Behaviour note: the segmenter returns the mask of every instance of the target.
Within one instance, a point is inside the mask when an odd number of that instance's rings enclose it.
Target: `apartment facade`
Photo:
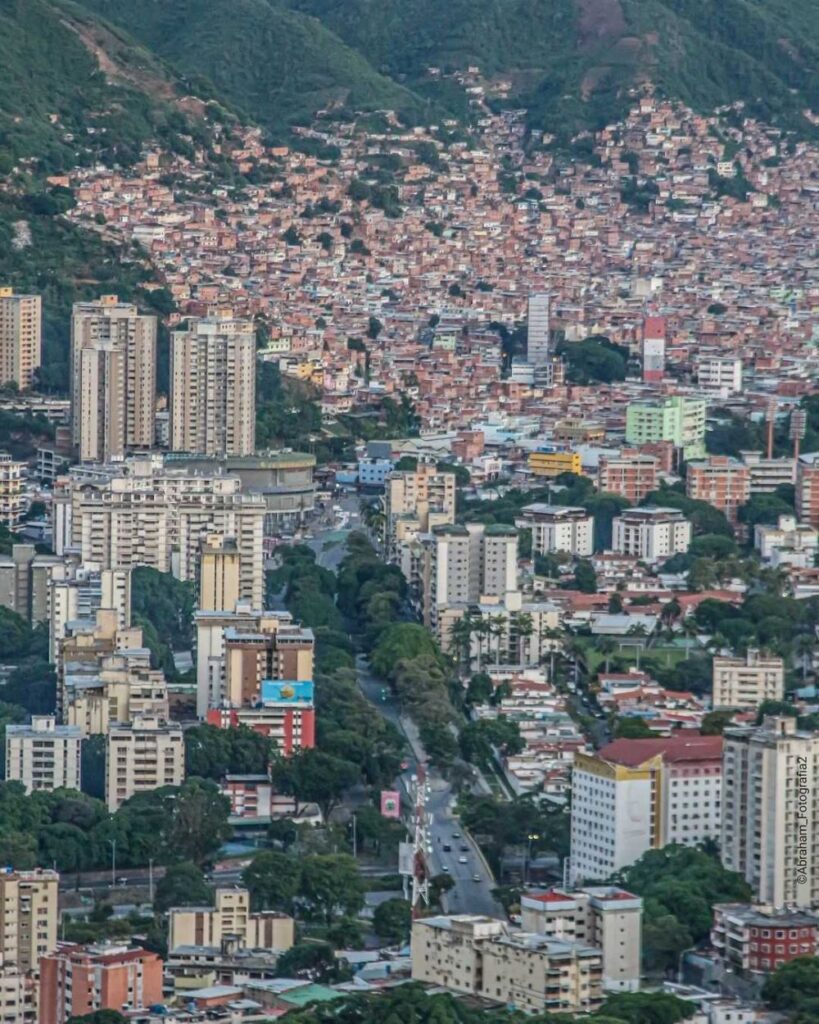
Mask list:
[[[26,472],[25,463],[14,460],[9,453],[0,451],[0,524],[12,531],[16,530],[20,524],[25,511],[24,490],[24,483]]]
[[[106,803],[110,811],[116,811],[124,802],[137,793],[154,790],[163,786],[181,786],[184,781],[184,746],[182,728],[178,723],[170,723],[148,715],[136,716],[132,722],[111,724],[108,732],[106,746]]]
[[[798,518],[801,523],[819,527],[819,452],[805,454],[800,456],[797,462],[796,479],[796,509]]]
[[[720,835],[722,748],[722,737],[691,736],[615,741],[592,755],[576,753],[572,777],[571,843],[571,880],[576,884],[607,877],[638,860],[646,851],[672,843],[693,846]]]
[[[171,908],[168,913],[168,948],[171,953],[185,947],[220,947],[223,940],[229,936],[238,938],[239,942],[248,949],[273,949],[284,952],[294,945],[294,919],[288,915],[272,911],[252,913],[250,907],[250,894],[246,889],[236,888],[217,888],[214,897],[214,907],[193,907]]]
[[[532,554],[545,554],[559,552],[566,552],[576,557],[586,557],[592,555],[594,548],[594,519],[585,509],[578,507],[554,506],[543,503],[535,503],[522,507],[520,519],[516,520],[516,527],[532,529]]]
[[[156,953],[120,945],[84,945],[61,944],[57,949],[41,960],[39,1024],[65,1024],[71,1018],[106,1010],[121,1012],[123,1008],[144,1009],[162,1002],[162,961]]]
[[[565,890],[554,888],[543,892],[531,891],[521,893],[521,924],[524,931],[599,948],[602,954],[603,988],[607,991],[638,991],[640,982],[643,902],[641,898],[616,887],[599,886]]]
[[[711,943],[726,968],[765,976],[796,957],[816,956],[819,937],[819,918],[813,913],[773,908],[767,904],[714,904]]]
[[[674,396],[657,401],[630,403],[627,408],[625,437],[628,444],[639,445],[663,441],[669,441],[682,450],[686,459],[702,458],[705,453],[704,443],[706,419],[706,404],[704,400],[682,396]]]
[[[54,716],[34,715],[29,726],[9,724],[6,728],[6,781],[20,781],[28,794],[37,791],[51,791],[58,789],[81,790],[81,748],[83,735],[80,729],[72,725],[57,725]]]
[[[42,326],[42,296],[30,294],[15,294],[10,286],[0,286],[0,385],[16,382],[21,390],[29,390],[34,382],[34,376],[41,364]]]
[[[819,735],[799,730],[795,718],[770,716],[765,718],[761,726],[726,730],[723,766],[723,810],[721,854],[724,865],[743,876],[752,887],[758,900],[775,907],[811,908],[819,905],[819,844],[816,839],[819,822]]]
[[[794,516],[779,516],[776,526],[757,523],[754,528],[754,545],[763,561],[776,563],[783,560],[785,555],[793,556],[800,555],[805,567],[814,566],[819,547],[819,531],[807,524],[799,524]]]
[[[41,958],[56,949],[59,923],[58,899],[59,875],[56,871],[40,869],[20,872],[5,867],[0,873],[0,959],[4,965],[11,966],[21,973],[36,972]]]
[[[635,557],[642,561],[654,563],[687,551],[690,545],[692,529],[691,524],[680,511],[672,508],[647,507],[627,510],[613,520],[612,537],[612,550],[618,553]]]
[[[749,648],[744,656],[738,657],[715,656],[713,660],[712,679],[713,683],[712,702],[714,708],[756,708],[764,701],[781,701],[784,696],[785,666],[782,658],[762,655],[759,650]]]
[[[82,462],[105,462],[123,457],[128,450],[153,448],[156,390],[156,317],[139,315],[136,305],[120,303],[116,295],[104,295],[99,301],[76,303],[73,308],[71,327],[70,390],[72,414],[72,438]]]
[[[215,316],[200,319],[190,318],[186,329],[173,331],[171,343],[171,401],[170,442],[173,451],[213,456],[235,456],[252,455],[255,447],[255,382],[256,354],[255,331],[251,321]]]
[[[201,543],[201,551],[197,590],[198,594],[197,605],[200,611],[233,611],[240,598],[241,557],[235,538],[213,534],[205,537]]]
[[[401,471],[390,474],[385,481],[385,500],[386,538],[388,555],[393,561],[397,557],[399,544],[422,533],[429,532],[434,526],[452,524],[455,520],[456,478],[454,473],[439,472],[433,464],[420,464],[415,471]]]
[[[725,398],[741,392],[743,388],[743,367],[741,358],[733,356],[703,355],[697,361],[697,380],[701,389],[715,396]]]
[[[197,581],[203,539],[212,534],[234,538],[239,555],[240,573],[240,597],[258,607],[262,605],[263,583],[265,500],[260,494],[242,494],[240,478],[215,472],[203,473],[166,464],[160,457],[130,460],[117,466],[96,466],[90,472],[76,471],[58,480],[54,492],[55,550],[59,555],[72,548],[79,551],[83,562],[94,563],[103,569],[147,565],[187,581]]]
[[[564,473],[571,473],[579,475],[581,471],[581,458],[579,453],[570,451],[539,450],[530,452],[527,461],[528,468],[534,476],[552,478],[556,477]]]
[[[712,456],[706,460],[689,462],[686,477],[686,494],[691,498],[707,502],[722,512],[732,524],[737,524],[739,508],[749,500],[751,479],[749,466],[737,459],[726,456]]]
[[[642,377],[645,382],[658,382],[663,380],[665,368],[666,338],[666,326],[665,319],[661,317],[647,317],[643,324],[642,355]]]
[[[493,1000],[525,1012],[592,1012],[602,1004],[602,953],[593,947],[524,932],[513,932],[500,920],[474,915],[423,918],[413,922],[411,941],[412,976],[414,980]]]
[[[6,556],[0,555],[0,606],[9,608],[33,624],[47,622],[49,615],[49,588],[54,568],[62,568],[63,560],[56,556],[38,553],[34,544],[21,543],[13,544],[11,554]]]
[[[534,367],[541,367],[548,363],[551,355],[550,342],[550,294],[546,292],[531,292],[528,298],[527,333],[527,362]]]
[[[598,467],[598,487],[601,491],[622,496],[635,505],[643,500],[646,495],[657,489],[660,464],[658,458],[649,454],[642,454],[637,449],[622,449],[618,456],[601,456]]]

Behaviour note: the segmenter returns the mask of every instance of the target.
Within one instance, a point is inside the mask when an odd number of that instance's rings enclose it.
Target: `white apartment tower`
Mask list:
[[[105,462],[123,457],[128,450],[149,449],[153,447],[156,381],[156,316],[140,316],[135,305],[119,302],[116,295],[105,295],[97,302],[75,303],[72,314],[70,383],[73,441],[78,447],[80,460],[86,462]]]
[[[615,552],[634,557],[648,563],[654,563],[688,550],[691,540],[692,525],[680,511],[672,508],[645,507],[627,510],[613,520],[613,531],[612,548]]]
[[[12,288],[3,286],[0,290],[0,385],[14,381],[23,390],[31,388],[35,372],[41,364],[41,338],[42,332],[41,299],[39,295],[14,294]]]
[[[550,347],[550,294],[546,292],[534,292],[529,295],[528,302],[527,347],[527,362],[533,366],[538,367],[547,364],[551,356]]]
[[[38,790],[52,791],[59,788],[80,791],[82,730],[72,725],[57,725],[53,716],[32,716],[31,725],[7,725],[6,730],[6,781],[21,781],[28,794]]]
[[[565,552],[578,557],[590,556],[593,552],[594,526],[594,519],[585,509],[578,507],[554,506],[543,503],[535,503],[523,507],[520,519],[515,522],[519,528],[530,528],[532,532],[532,554],[544,554],[558,552]]]
[[[172,450],[211,456],[239,456],[252,454],[255,446],[255,333],[252,322],[220,316],[189,320],[187,329],[173,331],[171,347],[171,412],[170,437]]]
[[[723,763],[723,809],[721,853],[725,867],[741,874],[753,888],[758,901],[776,907],[814,908],[819,906],[819,788],[819,734],[800,731],[793,717],[768,716],[761,726],[726,730]]]

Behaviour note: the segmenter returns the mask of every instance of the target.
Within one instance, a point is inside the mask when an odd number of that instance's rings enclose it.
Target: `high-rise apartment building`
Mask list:
[[[529,295],[528,302],[527,333],[527,362],[536,368],[543,366],[548,363],[551,355],[550,344],[550,295],[546,292],[534,292]]]
[[[105,1010],[120,1012],[126,1007],[133,1010],[144,1010],[163,1001],[162,961],[156,953],[120,945],[82,945],[62,944],[41,962],[39,1024],[65,1024],[70,1019]]]
[[[631,445],[642,445],[667,440],[682,449],[685,459],[700,458],[705,455],[704,439],[705,435],[706,403],[703,399],[674,396],[656,401],[630,403],[627,408],[625,439]]]
[[[42,301],[39,295],[15,294],[11,287],[1,286],[0,291],[0,386],[15,381],[22,391],[32,388],[34,374],[41,364],[42,318]]]
[[[69,789],[81,791],[81,755],[82,731],[74,725],[57,725],[54,716],[40,716],[34,715],[30,725],[11,724],[6,727],[6,781],[19,781],[24,785],[27,793],[44,790]]]
[[[263,591],[265,498],[258,494],[242,494],[240,478],[214,470],[209,473],[181,467],[157,457],[129,460],[116,466],[98,466],[88,471],[77,470],[59,479],[54,491],[55,549],[59,555],[70,548],[79,550],[82,560],[105,568],[147,565],[164,572],[172,571],[182,581],[197,581],[203,540],[212,533],[233,538],[239,554],[241,599],[261,608]]]
[[[732,524],[737,524],[739,508],[749,500],[751,476],[749,466],[737,459],[726,456],[712,456],[705,460],[688,462],[686,478],[686,492],[689,497],[707,502],[722,512]]]
[[[755,708],[765,701],[781,701],[784,696],[784,683],[785,671],[783,658],[762,655],[759,650],[749,648],[743,657],[732,657],[719,655],[714,657],[712,672],[713,683],[712,704],[713,708]]]
[[[47,622],[49,617],[49,589],[53,573],[62,569],[63,559],[53,555],[38,553],[34,544],[20,543],[14,544],[10,555],[0,555],[0,606],[9,608],[33,624]]]
[[[76,565],[63,563],[52,568],[47,597],[49,630],[49,660],[59,666],[61,662],[60,651],[60,642],[66,638],[69,623],[88,622],[93,630],[98,611],[107,609],[112,615],[112,629],[128,630],[131,622],[131,569],[115,568],[99,570],[95,565]]]
[[[703,355],[697,361],[697,378],[699,386],[702,390],[712,395],[724,398],[742,392],[743,367],[741,358],[734,356]]]
[[[0,451],[0,524],[13,531],[17,529],[22,520],[25,509],[23,486],[25,477],[26,469],[25,463],[14,460],[9,453]]]
[[[127,450],[153,448],[156,383],[156,317],[139,315],[136,305],[120,303],[116,295],[106,295],[96,302],[75,303],[72,316],[70,386],[72,409],[72,437],[81,461],[104,462],[123,457]]]
[[[252,455],[255,445],[255,372],[256,354],[255,331],[251,321],[215,316],[201,319],[189,319],[187,329],[173,331],[171,345],[171,449],[176,451],[217,456]]]
[[[638,740],[619,739],[592,755],[576,753],[572,777],[571,842],[571,879],[575,882],[604,879],[639,859],[646,851],[673,843],[694,846],[720,835],[721,807],[722,738],[698,735]]]
[[[240,581],[241,557],[235,539],[214,534],[203,538],[198,581],[198,610],[203,611],[233,611],[240,597]]]
[[[647,494],[657,489],[660,464],[656,456],[642,453],[635,449],[623,448],[617,456],[601,456],[598,467],[598,487],[600,491],[619,495],[636,505],[645,498]]]
[[[640,897],[615,887],[600,886],[568,890],[554,889],[521,893],[521,924],[524,931],[583,944],[600,949],[603,961],[603,989],[611,991],[637,991],[640,983],[642,920],[643,902]]]
[[[426,623],[437,629],[439,610],[447,606],[476,603],[483,597],[500,597],[517,590],[517,531],[511,527],[471,523],[464,525],[450,525],[437,527],[421,542],[428,553],[428,568],[423,569],[424,582],[421,597],[423,618]]]
[[[115,811],[127,800],[136,794],[166,786],[181,786],[184,780],[184,744],[181,726],[177,723],[169,723],[152,716],[136,716],[132,722],[112,724],[109,728],[106,747],[106,802],[110,811]]]
[[[250,893],[245,888],[217,888],[214,897],[215,907],[191,907],[171,908],[168,913],[168,947],[170,952],[186,947],[205,947],[218,949],[226,936],[236,937],[241,945],[249,949],[272,949],[285,952],[294,945],[294,922],[292,917],[275,911],[250,912]]]
[[[646,507],[627,510],[613,520],[612,539],[612,550],[618,553],[635,557],[643,562],[654,563],[677,554],[686,552],[690,546],[692,529],[691,524],[679,510],[671,508]]]
[[[58,900],[59,875],[56,871],[39,869],[28,871],[15,871],[7,867],[0,872],[0,963],[12,965],[22,972],[36,971],[41,958],[56,949],[59,919]]]
[[[759,901],[777,908],[790,907],[806,908],[819,906],[819,750],[819,734],[800,730],[794,717],[768,716],[759,727],[731,728],[725,731],[723,770],[721,855],[725,867],[742,875],[753,889]]]
[[[439,472],[433,464],[420,464],[415,471],[400,471],[389,475],[385,483],[385,497],[386,543],[388,556],[394,561],[398,553],[398,547],[403,541],[414,538],[420,533],[428,532],[435,526],[450,524],[455,522],[456,480],[455,474],[450,472]]]
[[[594,549],[594,518],[583,507],[554,506],[543,503],[535,503],[522,507],[520,519],[516,520],[516,527],[532,529],[532,554],[545,554],[559,552],[565,552],[578,557],[586,557],[592,554]]]
[[[797,461],[796,482],[796,511],[800,522],[819,528],[819,452],[814,452],[801,455]]]
[[[666,333],[666,326],[665,319],[661,317],[647,317],[643,325],[642,358],[643,380],[647,382],[656,382],[663,380],[665,369]]]

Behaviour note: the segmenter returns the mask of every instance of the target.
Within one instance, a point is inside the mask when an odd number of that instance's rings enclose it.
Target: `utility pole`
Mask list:
[[[109,843],[112,848],[112,869],[111,867],[112,878],[111,882],[112,887],[116,885],[116,847],[117,843],[116,839],[109,839]]]
[[[149,859],[149,902],[153,905],[154,897],[153,870],[154,859]]]

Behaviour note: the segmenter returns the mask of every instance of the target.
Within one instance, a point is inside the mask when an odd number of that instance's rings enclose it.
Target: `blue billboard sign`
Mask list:
[[[313,703],[314,695],[314,681],[263,680],[261,687],[261,695],[262,703]]]

